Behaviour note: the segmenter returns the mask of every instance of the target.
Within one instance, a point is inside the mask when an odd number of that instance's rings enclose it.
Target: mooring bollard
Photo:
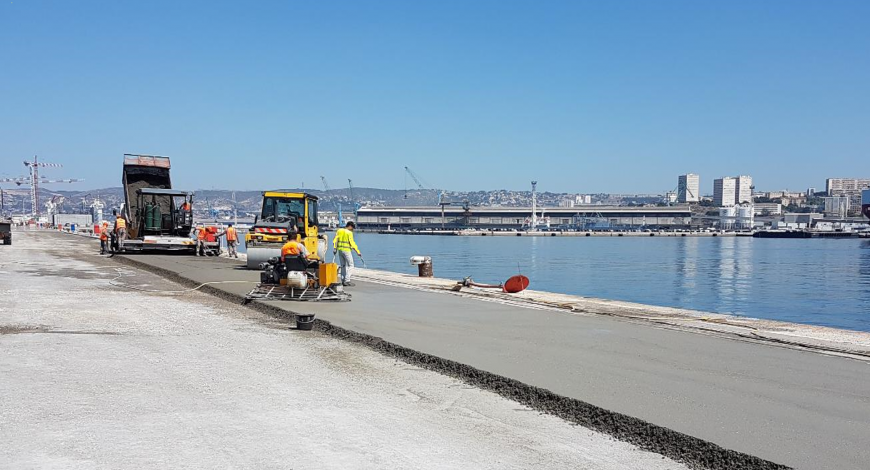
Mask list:
[[[433,269],[432,258],[428,256],[411,256],[410,261],[411,265],[418,265],[418,277],[433,277]]]

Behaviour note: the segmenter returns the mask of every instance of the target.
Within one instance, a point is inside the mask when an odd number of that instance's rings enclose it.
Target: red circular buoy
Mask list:
[[[503,291],[507,293],[516,293],[520,292],[524,290],[528,287],[530,283],[529,279],[525,276],[521,275],[515,275],[510,278],[505,282],[503,287]]]

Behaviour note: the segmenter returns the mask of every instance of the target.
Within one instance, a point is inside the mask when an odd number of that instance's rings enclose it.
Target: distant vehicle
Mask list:
[[[12,243],[11,222],[5,220],[0,222],[0,239],[3,243],[3,245],[11,245]]]

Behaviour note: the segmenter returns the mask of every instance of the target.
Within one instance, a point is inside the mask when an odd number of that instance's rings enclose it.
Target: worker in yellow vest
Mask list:
[[[225,231],[222,232],[215,237],[225,236],[227,243],[228,257],[238,258],[237,252],[238,240],[238,235],[233,223],[229,223]]]
[[[362,256],[354,240],[353,233],[355,226],[354,221],[349,221],[344,228],[338,230],[333,241],[333,253],[338,256],[340,267],[340,277],[343,286],[355,286],[351,281],[352,271],[354,267],[353,255],[352,251],[356,252],[358,256]]]

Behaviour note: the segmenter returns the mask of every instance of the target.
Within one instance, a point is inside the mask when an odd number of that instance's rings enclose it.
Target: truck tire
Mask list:
[[[12,239],[11,235],[4,239],[4,245],[11,245],[12,243]]]

